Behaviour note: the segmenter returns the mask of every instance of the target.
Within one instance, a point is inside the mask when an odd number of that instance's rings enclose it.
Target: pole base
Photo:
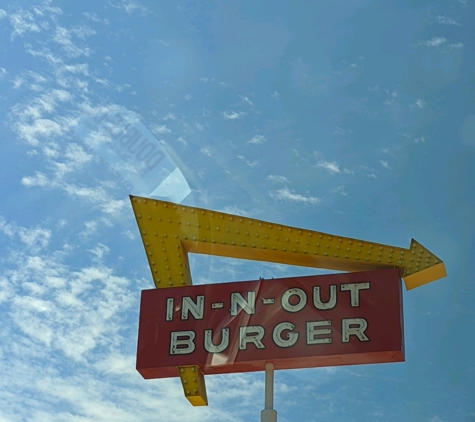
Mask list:
[[[273,409],[265,409],[261,411],[261,422],[277,422],[277,411]]]

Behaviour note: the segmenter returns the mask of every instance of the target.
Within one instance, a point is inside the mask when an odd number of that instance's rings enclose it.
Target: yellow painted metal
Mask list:
[[[359,271],[389,268],[398,268],[407,288],[411,289],[446,276],[444,263],[437,257],[413,239],[409,249],[391,246],[282,225],[205,209],[195,208],[153,199],[131,196],[132,204],[156,287],[167,287],[188,285],[192,284],[187,254],[188,252],[295,265],[346,271]]]
[[[193,406],[204,406],[208,405],[208,402],[206,390],[204,375],[198,366],[183,366],[177,368],[182,382],[184,393],[186,397]]]

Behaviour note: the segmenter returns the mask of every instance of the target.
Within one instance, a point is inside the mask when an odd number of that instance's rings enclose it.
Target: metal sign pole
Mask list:
[[[273,408],[274,384],[274,363],[266,363],[265,368],[265,408],[261,412],[261,422],[277,422],[277,412]]]

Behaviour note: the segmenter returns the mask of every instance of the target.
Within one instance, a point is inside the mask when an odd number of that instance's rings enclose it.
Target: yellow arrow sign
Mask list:
[[[422,285],[446,276],[445,265],[441,260],[413,239],[409,248],[391,246],[272,223],[235,215],[146,198],[131,196],[132,204],[156,287],[164,287],[190,285],[191,281],[188,259],[188,252],[295,265],[346,271],[361,271],[375,269],[398,268],[408,290]]]

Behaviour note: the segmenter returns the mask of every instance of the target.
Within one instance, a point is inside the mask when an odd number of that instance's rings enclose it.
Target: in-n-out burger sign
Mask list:
[[[404,360],[401,286],[397,269],[366,272],[253,281],[148,290],[142,291],[137,358],[137,369],[144,378],[158,378],[176,376],[176,366],[199,365],[204,374],[239,372],[261,370],[266,362],[273,362],[276,369],[282,369],[400,361]]]

